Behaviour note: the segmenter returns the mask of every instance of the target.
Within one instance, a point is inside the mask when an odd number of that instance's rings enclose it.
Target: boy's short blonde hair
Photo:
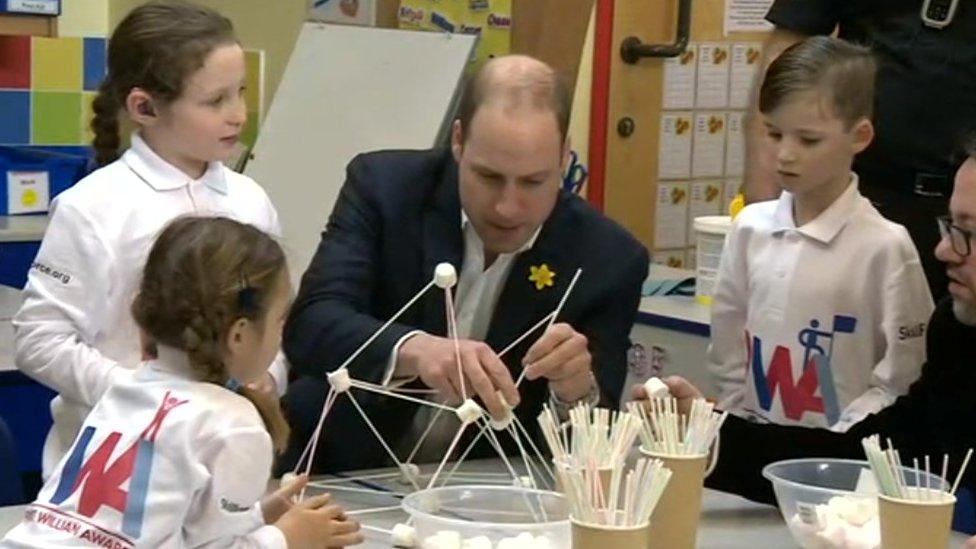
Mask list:
[[[759,94],[759,111],[766,114],[771,113],[789,98],[797,93],[814,90],[826,91],[835,115],[849,128],[863,118],[870,119],[873,113],[874,87],[877,65],[869,49],[837,38],[826,36],[814,36],[791,46],[771,63],[766,72]]]

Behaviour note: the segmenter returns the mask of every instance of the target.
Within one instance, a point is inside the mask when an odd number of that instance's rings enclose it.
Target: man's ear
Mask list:
[[[456,162],[460,163],[461,156],[463,149],[463,130],[459,119],[455,119],[452,125],[451,138],[451,148],[453,156]]]

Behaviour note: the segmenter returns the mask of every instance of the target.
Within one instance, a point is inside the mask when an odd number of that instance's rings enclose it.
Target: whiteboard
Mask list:
[[[358,153],[391,148],[425,149],[447,141],[461,78],[477,39],[473,36],[305,23],[263,124],[244,172],[264,187],[278,210],[293,280],[297,282],[314,253],[345,176],[345,166]]]

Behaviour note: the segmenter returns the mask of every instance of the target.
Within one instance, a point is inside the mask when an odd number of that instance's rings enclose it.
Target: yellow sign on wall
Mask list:
[[[473,34],[481,36],[471,65],[476,68],[492,57],[508,54],[511,50],[512,0],[401,0],[398,14],[399,28],[443,32]]]

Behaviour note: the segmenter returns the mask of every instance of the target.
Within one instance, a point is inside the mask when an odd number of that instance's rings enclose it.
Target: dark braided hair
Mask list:
[[[139,291],[132,305],[134,319],[148,338],[148,345],[161,344],[185,351],[200,380],[225,386],[230,378],[223,360],[222,345],[231,327],[238,319],[246,318],[263,327],[269,303],[268,297],[282,276],[288,276],[283,250],[275,240],[255,227],[225,218],[188,216],[175,219],[160,234],[149,253]],[[243,387],[240,392],[255,404],[267,427],[277,450],[281,451],[287,443],[288,428],[277,399]]]
[[[119,125],[119,115],[132,88],[141,88],[162,104],[171,102],[181,95],[187,77],[203,66],[205,59],[216,47],[237,42],[231,22],[214,10],[180,1],[154,1],[135,8],[121,21],[111,36],[108,45],[108,72],[93,103],[94,116],[90,125],[94,133],[93,146],[98,164],[105,165],[118,158],[121,139]]]

